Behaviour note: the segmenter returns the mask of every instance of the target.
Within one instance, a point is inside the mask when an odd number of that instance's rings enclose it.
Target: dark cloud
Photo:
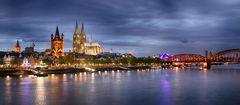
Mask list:
[[[35,41],[39,50],[43,50],[50,47],[50,34],[55,33],[55,29],[58,24],[60,32],[65,34],[65,40],[66,51],[72,48],[72,37],[76,18],[79,22],[84,21],[88,37],[93,34],[93,39],[101,43],[106,50],[112,48],[119,52],[126,52],[130,51],[139,56],[143,56],[161,53],[198,53],[202,54],[207,49],[211,50],[214,52],[221,50],[233,48],[239,48],[240,32],[240,2],[237,0],[147,0],[101,0],[101,2],[98,0],[50,0],[0,0],[0,47],[4,50],[8,49],[9,51],[14,45],[16,40],[22,40],[21,43],[23,46],[27,46],[29,41]]]

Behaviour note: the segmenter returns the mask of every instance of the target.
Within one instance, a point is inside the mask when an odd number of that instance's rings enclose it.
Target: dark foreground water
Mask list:
[[[49,77],[0,77],[0,105],[240,105],[240,70],[228,70],[224,69],[222,70],[201,71],[193,70],[162,70],[148,71],[114,72],[88,73],[50,75]]]

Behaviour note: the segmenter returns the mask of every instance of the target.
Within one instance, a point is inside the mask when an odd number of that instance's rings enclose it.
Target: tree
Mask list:
[[[72,56],[68,55],[66,55],[64,59],[65,59],[65,63],[69,64],[73,64],[74,60]]]
[[[11,60],[11,64],[14,65],[20,65],[21,63],[21,59],[17,58],[13,58],[15,59]]]
[[[4,60],[2,59],[0,59],[0,64],[3,65],[4,64]]]
[[[45,59],[42,61],[48,65],[51,65],[53,61],[48,59]]]
[[[74,60],[72,56],[68,55],[64,56],[66,57],[59,58],[59,63],[62,64],[73,64]]]

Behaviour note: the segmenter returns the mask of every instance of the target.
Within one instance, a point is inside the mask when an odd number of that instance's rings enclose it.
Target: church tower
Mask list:
[[[15,47],[14,52],[19,53],[21,52],[21,49],[18,39]]]
[[[93,42],[92,40],[92,36],[90,37],[89,42],[88,44],[87,42],[86,35],[84,27],[84,25],[82,22],[81,32],[79,32],[78,28],[78,24],[76,21],[75,33],[74,31],[73,38],[73,53],[76,53],[90,55],[96,55],[104,52],[104,50],[101,45],[97,42]]]
[[[79,51],[80,49],[79,53],[83,53],[84,54],[86,50],[86,36],[84,28],[84,24],[82,22],[82,26],[80,36],[80,44]]]
[[[75,31],[73,35],[73,53],[80,53],[79,49],[80,45],[80,34],[78,30],[78,22],[76,21]]]
[[[52,55],[57,56],[55,57],[60,57],[64,56],[64,36],[63,32],[60,38],[60,33],[59,32],[58,25],[56,29],[55,38],[53,34],[51,34],[51,51]]]

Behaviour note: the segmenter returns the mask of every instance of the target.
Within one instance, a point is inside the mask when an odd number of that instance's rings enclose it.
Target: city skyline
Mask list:
[[[145,56],[162,53],[170,53],[174,54],[186,52],[204,54],[204,50],[208,49],[213,52],[217,52],[225,49],[238,48],[239,32],[240,27],[239,22],[239,1],[234,0],[226,1],[222,0],[218,1],[214,0],[197,2],[189,0],[181,1],[170,0],[166,1],[164,0],[138,1],[137,4],[135,0],[124,3],[119,1],[109,1],[105,0],[101,2],[95,0],[85,1],[70,1],[72,2],[54,0],[50,1],[33,1],[17,1],[13,2],[9,1],[0,1],[0,23],[0,44],[1,50],[7,49],[12,50],[16,44],[16,40],[25,40],[36,41],[36,50],[50,48],[50,42],[49,35],[55,31],[57,25],[59,26],[59,30],[65,35],[65,51],[72,48],[72,37],[74,32],[75,22],[77,20],[85,23],[86,34],[93,35],[94,40],[99,41],[104,47],[105,51],[107,51],[111,48],[117,52],[132,52],[137,56]]]

